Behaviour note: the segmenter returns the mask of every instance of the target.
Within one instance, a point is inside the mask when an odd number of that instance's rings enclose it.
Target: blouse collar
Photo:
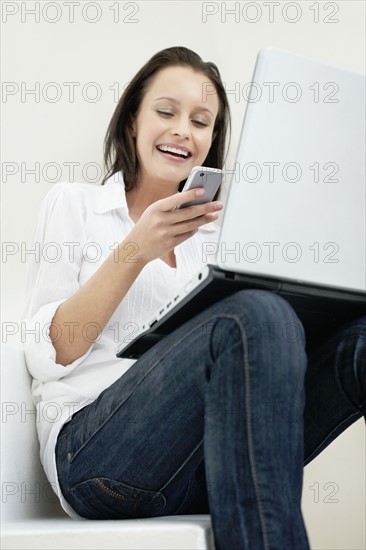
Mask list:
[[[122,173],[121,170],[107,179],[104,185],[100,187],[101,192],[99,201],[94,210],[97,213],[105,213],[115,209],[123,208],[128,214],[128,208],[125,191]]]

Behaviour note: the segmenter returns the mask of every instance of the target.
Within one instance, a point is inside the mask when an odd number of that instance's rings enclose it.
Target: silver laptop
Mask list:
[[[263,288],[279,293],[292,304],[305,326],[314,338],[334,329],[339,324],[366,313],[365,89],[365,76],[274,48],[261,50],[258,56],[251,85],[237,153],[224,213],[218,245],[203,250],[207,263],[197,275],[143,325],[133,341],[121,344],[117,349],[117,357],[138,358],[155,344],[194,315],[218,300],[242,288]]]

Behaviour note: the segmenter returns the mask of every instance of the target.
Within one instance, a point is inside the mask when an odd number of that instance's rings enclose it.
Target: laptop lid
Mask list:
[[[280,279],[362,292],[366,289],[365,253],[365,76],[277,49],[269,48],[260,52],[258,56],[235,163],[235,167],[226,203],[216,258],[217,264],[223,269],[246,273],[276,277]]]

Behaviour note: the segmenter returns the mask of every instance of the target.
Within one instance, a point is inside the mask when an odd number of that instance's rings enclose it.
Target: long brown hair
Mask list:
[[[158,52],[140,69],[125,89],[118,103],[108,127],[104,142],[104,159],[106,174],[102,181],[102,185],[117,172],[122,171],[126,191],[130,190],[137,182],[139,173],[139,165],[136,152],[135,140],[132,135],[132,122],[139,108],[149,81],[158,71],[170,66],[178,66],[189,67],[193,70],[204,74],[214,85],[219,101],[219,109],[213,131],[216,135],[203,165],[222,169],[225,158],[225,146],[227,130],[231,128],[230,112],[226,94],[217,65],[211,62],[204,62],[198,54],[185,47],[171,47]]]

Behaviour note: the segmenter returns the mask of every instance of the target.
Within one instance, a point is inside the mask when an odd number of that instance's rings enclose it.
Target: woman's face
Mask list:
[[[175,189],[180,181],[186,179],[193,166],[202,165],[209,151],[213,138],[213,129],[219,106],[219,101],[213,85],[204,74],[196,72],[186,67],[174,66],[160,70],[153,78],[149,84],[141,102],[138,112],[133,124],[133,130],[136,141],[137,155],[140,169],[138,182],[153,180],[158,180],[174,184]]]

